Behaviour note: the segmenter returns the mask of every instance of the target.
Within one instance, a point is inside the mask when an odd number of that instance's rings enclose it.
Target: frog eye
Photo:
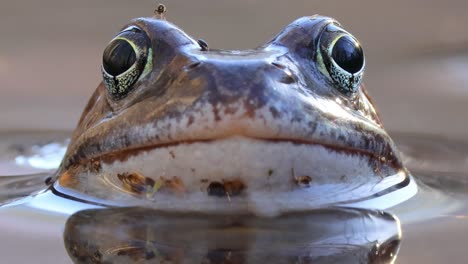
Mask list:
[[[146,67],[148,67],[148,53],[151,52],[149,39],[143,31],[136,27],[130,27],[122,32],[113,39],[110,42],[103,52],[102,71],[104,83],[110,95],[114,99],[120,99],[126,96],[132,89],[134,85],[144,72]]]
[[[120,39],[116,39],[110,43],[107,47],[104,52],[103,59],[103,67],[105,72],[113,76],[118,76],[131,68],[135,64],[136,60],[136,54],[133,48],[130,43],[126,40]]]
[[[335,24],[328,24],[321,34],[318,47],[319,61],[324,64],[323,70],[332,80],[336,85],[337,89],[345,95],[352,95],[357,91],[361,82],[365,66],[365,57],[361,46],[357,39],[347,32]]]

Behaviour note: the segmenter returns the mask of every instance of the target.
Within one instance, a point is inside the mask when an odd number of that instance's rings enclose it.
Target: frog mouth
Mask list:
[[[157,144],[151,144],[114,151],[102,154],[92,158],[87,159],[82,163],[98,160],[108,163],[118,161],[122,162],[127,160],[133,156],[137,156],[142,153],[158,149],[168,149],[183,145],[190,145],[199,143],[216,145],[216,143],[227,139],[234,138],[238,139],[243,138],[257,142],[262,142],[265,144],[276,144],[287,143],[298,146],[319,146],[333,152],[351,156],[357,156],[368,157],[369,161],[375,164],[379,164],[391,167],[397,170],[403,169],[403,165],[399,159],[393,155],[381,154],[383,153],[394,153],[390,146],[379,146],[378,148],[383,149],[382,153],[378,153],[368,149],[348,147],[342,144],[337,144],[327,143],[309,140],[282,138],[269,138],[238,136],[210,139],[204,139],[186,140]]]
[[[269,208],[276,212],[283,210],[302,210],[360,200],[364,198],[377,195],[407,180],[407,176],[405,171],[389,162],[384,162],[363,151],[290,140],[268,139],[257,139],[240,136],[235,136],[221,139],[180,142],[164,145],[150,146],[102,155],[87,166],[81,166],[83,171],[66,171],[62,176],[72,173],[74,177],[59,177],[59,186],[79,191],[106,201],[101,203],[107,204],[110,200],[117,205],[132,203],[171,210],[186,210],[190,208],[203,211],[220,210],[225,202],[229,205],[226,211],[244,211],[248,207],[255,207],[254,211],[262,211],[262,207]],[[99,168],[88,169],[98,161]],[[173,201],[170,206],[168,201]]]
[[[257,171],[250,176],[248,172],[238,172],[234,167],[255,165],[262,168],[263,172],[273,173],[280,166],[289,168],[286,172],[283,168],[282,174],[293,177],[294,171],[309,178],[322,178],[322,182],[342,181],[347,177],[358,177],[362,176],[384,178],[404,169],[398,158],[391,159],[365,149],[353,148],[337,144],[330,144],[296,139],[258,138],[235,135],[235,136],[214,139],[189,140],[157,144],[151,144],[105,153],[91,158],[85,159],[71,167],[73,169],[86,170],[90,169],[99,172],[112,172],[113,175],[138,173],[154,179],[162,175],[187,175],[201,168],[211,168],[203,172],[199,177],[202,181],[205,174],[218,179],[242,177],[256,177],[265,173]],[[304,169],[296,169],[311,163],[315,164],[312,168]],[[222,169],[213,169],[217,164],[223,164]],[[180,168],[172,173],[171,168]],[[326,173],[316,172],[325,169]],[[313,177],[308,175],[317,174]],[[250,156],[246,160],[245,156]]]

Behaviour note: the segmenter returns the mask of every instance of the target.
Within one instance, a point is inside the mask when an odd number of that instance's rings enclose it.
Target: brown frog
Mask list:
[[[152,18],[137,18],[124,27],[104,50],[102,64],[103,81],[97,88],[83,112],[61,165],[56,174],[57,180],[53,187],[56,192],[105,205],[144,205],[164,210],[183,211],[245,212],[278,213],[360,201],[387,193],[409,184],[411,178],[404,167],[394,143],[386,132],[361,81],[366,66],[361,44],[334,19],[317,15],[297,19],[266,44],[251,50],[210,50],[204,41],[196,41],[176,26],[162,19]]]

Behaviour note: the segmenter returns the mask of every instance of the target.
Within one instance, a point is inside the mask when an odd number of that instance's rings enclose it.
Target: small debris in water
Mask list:
[[[186,189],[182,181],[179,177],[175,176],[168,178],[161,176],[156,180],[153,179],[136,172],[132,173],[125,173],[117,174],[118,179],[122,182],[124,188],[128,191],[132,192],[136,194],[146,194],[147,198],[151,198],[158,192],[165,189],[169,190],[177,194],[185,193]]]
[[[301,187],[310,187],[310,183],[312,182],[312,177],[307,175],[296,176],[295,173],[294,168],[291,168],[291,173],[294,181],[296,185],[300,186]]]
[[[152,188],[155,184],[155,182],[153,179],[146,177],[139,173],[135,172],[133,173],[125,173],[117,174],[118,179],[122,182],[124,188],[128,191],[138,194],[143,194],[148,188],[148,187]]]

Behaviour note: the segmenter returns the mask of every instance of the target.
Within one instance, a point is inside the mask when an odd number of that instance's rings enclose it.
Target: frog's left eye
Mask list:
[[[103,55],[102,68],[104,83],[111,97],[115,99],[120,99],[127,95],[132,90],[133,86],[142,75],[145,69],[148,65],[148,54],[150,51],[150,42],[148,37],[143,31],[136,27],[130,27],[119,34],[110,42],[104,51]]]
[[[321,34],[318,47],[319,61],[323,63],[323,69],[326,73],[336,84],[339,91],[347,95],[354,94],[358,89],[361,82],[365,66],[365,57],[360,43],[349,33],[342,29],[337,24],[328,24]]]

